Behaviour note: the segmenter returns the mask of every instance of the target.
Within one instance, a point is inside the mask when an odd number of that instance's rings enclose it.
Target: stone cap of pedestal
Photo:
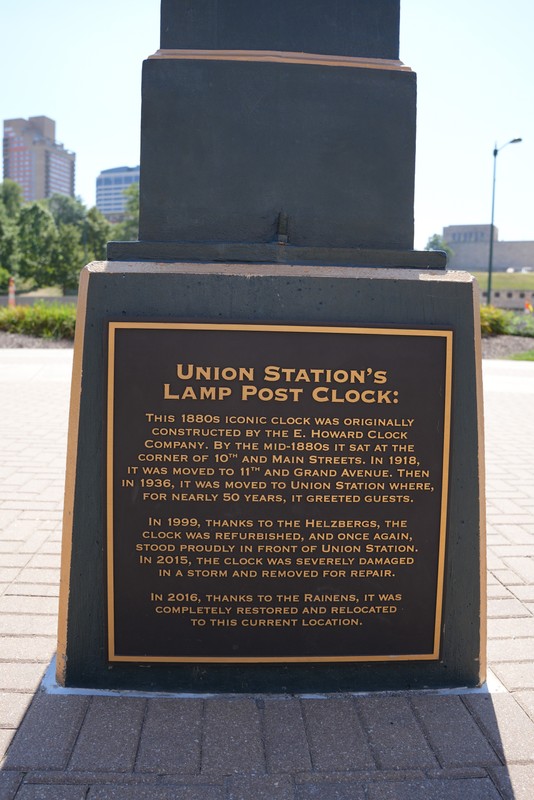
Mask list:
[[[446,270],[447,257],[445,251],[429,251],[359,248],[313,247],[297,246],[276,242],[263,244],[222,242],[204,243],[180,242],[130,241],[112,241],[107,244],[107,258],[112,261],[166,261],[170,262],[189,261],[200,263],[215,262],[235,263],[244,265],[248,264],[269,263],[292,266],[297,265],[317,267],[326,265],[347,267],[431,270]]]

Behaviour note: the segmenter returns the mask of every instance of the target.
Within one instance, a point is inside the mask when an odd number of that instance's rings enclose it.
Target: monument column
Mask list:
[[[399,1],[390,0],[162,0],[161,49],[143,64],[139,242],[110,242],[107,261],[88,265],[82,273],[75,347],[64,527],[57,680],[65,686],[188,692],[325,692],[477,685],[485,680],[483,473],[478,291],[470,274],[445,271],[445,254],[413,250],[413,205],[416,92],[415,74],[398,60]]]
[[[111,243],[109,258],[261,261],[391,266],[444,266],[443,255],[413,252],[413,203],[415,154],[416,75],[398,60],[399,0],[344,0],[332,6],[331,0],[257,0],[212,0],[201,2],[164,0],[162,4],[161,49],[144,63],[139,243]]]

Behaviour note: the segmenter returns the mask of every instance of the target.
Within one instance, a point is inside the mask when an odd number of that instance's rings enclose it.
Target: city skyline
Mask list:
[[[528,0],[473,0],[468,4],[453,0],[446,4],[416,0],[401,0],[401,60],[418,73],[418,121],[415,216],[415,247],[423,248],[428,238],[450,224],[486,224],[490,221],[493,148],[519,136],[524,142],[506,149],[498,158],[495,222],[504,240],[534,240],[534,220],[532,216],[532,174],[534,170],[534,112],[527,100],[530,95],[534,70],[529,55],[531,25],[534,21],[534,9]],[[0,101],[1,119],[45,115],[57,121],[57,138],[77,154],[76,194],[88,205],[95,205],[96,178],[101,171],[123,164],[138,165],[142,60],[159,48],[159,0],[115,0],[111,6],[100,0],[77,6],[74,14],[66,0],[30,1],[12,6],[4,16],[8,26],[0,58],[1,73],[7,76]],[[25,69],[13,69],[13,64],[20,63],[20,36],[25,31]]]
[[[74,197],[75,185],[75,168],[76,154],[57,142],[55,136],[55,121],[45,116],[21,118],[3,120],[3,177],[17,182],[21,188],[24,201],[29,202],[47,198],[57,193]]]

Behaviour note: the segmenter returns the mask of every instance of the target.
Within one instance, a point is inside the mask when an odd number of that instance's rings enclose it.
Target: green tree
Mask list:
[[[138,239],[139,223],[139,183],[137,182],[132,184],[123,192],[126,198],[126,203],[125,216],[123,221],[115,225],[114,236],[118,241],[134,241]]]
[[[35,287],[59,285],[63,292],[77,287],[80,271],[86,262],[104,259],[106,242],[111,238],[112,226],[95,207],[88,211],[81,200],[57,194],[45,200],[23,205],[16,223],[9,219],[0,201],[0,265],[13,271],[17,268],[19,276]]]
[[[5,179],[3,183],[0,184],[0,204],[4,209],[9,219],[13,220],[17,219],[21,209],[23,201],[23,196],[21,187],[15,182],[9,179]]]
[[[0,202],[0,267],[6,271],[9,275],[16,275],[17,269],[18,244],[19,242],[17,220],[10,218],[4,206]]]
[[[18,234],[18,219],[22,203],[22,189],[16,182],[6,179],[0,186],[0,266],[8,275],[15,275],[17,270]]]
[[[439,250],[445,252],[449,258],[453,256],[453,251],[450,247],[444,240],[442,236],[436,233],[429,238],[425,247],[425,250],[430,251]]]
[[[18,273],[23,279],[27,279],[36,287],[52,285],[50,266],[58,239],[58,232],[52,214],[44,202],[32,202],[22,207],[18,221],[19,246],[18,259]]]
[[[96,208],[88,210],[79,199],[61,195],[54,195],[46,202],[53,216],[58,234],[56,248],[51,256],[50,277],[52,282],[61,286],[63,291],[77,287],[80,272],[85,263],[105,257],[105,245],[111,237],[111,225]]]
[[[106,258],[106,246],[108,241],[112,238],[113,232],[113,227],[97,208],[93,207],[88,211],[85,219],[82,237],[84,248],[84,261],[87,263],[94,260],[102,260]]]
[[[84,264],[84,251],[82,241],[82,229],[78,225],[61,223],[57,227],[57,237],[49,257],[48,285],[59,285],[64,295],[68,289],[77,289],[80,271]]]
[[[87,212],[85,205],[77,198],[59,194],[55,194],[48,198],[45,202],[51,213],[57,226],[62,224],[78,226],[81,227],[86,216]]]
[[[0,265],[0,293],[4,294],[8,292],[9,286],[10,273]]]

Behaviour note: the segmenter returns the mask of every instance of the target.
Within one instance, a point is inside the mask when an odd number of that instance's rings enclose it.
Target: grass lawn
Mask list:
[[[526,361],[534,361],[534,349],[528,351],[516,354],[509,357],[513,360]]]
[[[528,273],[518,273],[492,272],[492,291],[511,291],[515,290],[522,291],[534,291],[534,272]],[[479,284],[481,291],[487,291],[487,272],[472,272]]]

